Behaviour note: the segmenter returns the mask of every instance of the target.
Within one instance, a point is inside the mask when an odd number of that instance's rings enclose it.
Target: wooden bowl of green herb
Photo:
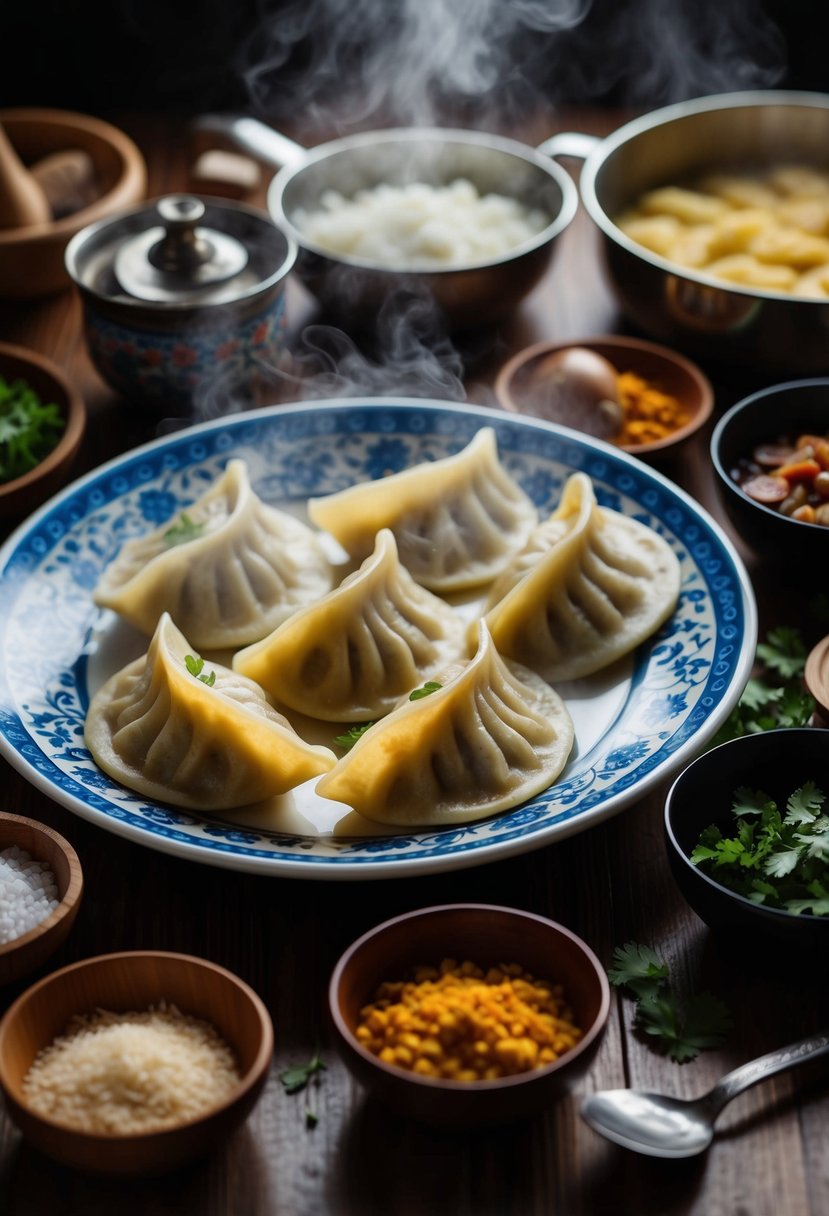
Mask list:
[[[678,776],[668,794],[665,809],[665,833],[669,864],[680,891],[700,918],[716,930],[735,934],[745,947],[763,946],[774,940],[790,949],[826,950],[829,940],[829,730],[813,727],[767,730],[734,738],[700,756]]]
[[[84,400],[53,362],[32,351],[0,343],[0,519],[22,518],[49,497],[65,480],[83,437],[86,420]]]

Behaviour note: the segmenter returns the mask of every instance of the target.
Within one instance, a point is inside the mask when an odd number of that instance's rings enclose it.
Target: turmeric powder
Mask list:
[[[502,964],[485,971],[470,961],[460,964],[448,958],[437,967],[416,967],[413,980],[382,983],[372,1003],[362,1008],[356,1034],[362,1046],[387,1063],[424,1076],[464,1082],[495,1079],[547,1066],[577,1043],[582,1034],[564,1000],[561,986],[538,980],[516,964]]]
[[[621,429],[612,440],[618,445],[631,446],[653,442],[664,438],[690,421],[690,415],[679,400],[633,372],[627,371],[618,374],[617,385],[623,417]]]

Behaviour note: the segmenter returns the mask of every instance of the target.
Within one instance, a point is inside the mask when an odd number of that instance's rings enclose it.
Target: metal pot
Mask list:
[[[549,155],[584,157],[579,189],[583,204],[601,234],[608,279],[624,312],[648,333],[697,356],[801,374],[829,373],[829,302],[728,284],[682,268],[632,242],[613,221],[646,190],[666,184],[677,184],[703,172],[799,162],[826,168],[829,145],[829,96],[815,93],[760,91],[712,96],[666,107],[626,124],[604,140],[570,132],[553,137],[540,148]]]
[[[254,119],[211,116],[201,119],[196,128],[280,168],[268,189],[268,209],[275,223],[298,243],[297,276],[330,313],[346,318],[350,326],[371,326],[384,304],[395,294],[433,300],[454,330],[494,323],[510,313],[537,283],[549,265],[555,241],[572,220],[578,205],[578,192],[566,171],[539,151],[514,140],[476,131],[422,128],[393,129],[365,132],[338,139],[308,150]],[[334,189],[347,196],[382,183],[397,185],[415,181],[438,186],[460,178],[469,179],[480,193],[500,193],[547,212],[551,220],[538,235],[509,254],[488,262],[427,271],[387,269],[365,260],[335,255],[309,241],[295,221],[298,210],[316,207],[324,191]]]

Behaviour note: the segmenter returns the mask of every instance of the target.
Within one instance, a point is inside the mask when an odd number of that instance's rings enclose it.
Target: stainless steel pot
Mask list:
[[[329,312],[345,317],[350,325],[371,326],[384,304],[396,293],[433,300],[454,329],[490,324],[509,314],[540,279],[549,265],[555,242],[574,217],[579,195],[568,173],[542,152],[510,139],[476,131],[408,128],[362,132],[307,150],[254,119],[209,116],[200,120],[196,128],[279,169],[268,190],[268,208],[272,218],[299,245],[296,274]],[[481,193],[491,192],[514,197],[525,205],[542,209],[551,218],[544,230],[509,254],[483,264],[453,266],[433,271],[387,269],[364,260],[331,254],[307,239],[295,221],[298,210],[316,207],[323,192],[333,188],[349,198],[358,190],[384,183],[399,185],[416,181],[442,186],[458,178],[468,178]]]
[[[829,96],[815,93],[766,91],[718,95],[673,105],[628,123],[604,140],[569,132],[550,138],[539,150],[550,155],[585,158],[579,186],[583,204],[602,235],[603,252],[609,281],[624,312],[649,334],[697,356],[806,375],[829,372],[829,303],[724,283],[677,266],[628,239],[614,220],[647,189],[680,182],[704,171],[747,168],[785,163],[805,163],[826,168],[829,163]]]

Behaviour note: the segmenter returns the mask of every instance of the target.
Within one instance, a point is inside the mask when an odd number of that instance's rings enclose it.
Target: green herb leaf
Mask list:
[[[757,657],[763,661],[766,667],[776,672],[785,680],[802,673],[807,655],[806,648],[798,631],[792,627],[780,626],[768,633],[765,643],[757,644]]]
[[[443,686],[435,681],[427,681],[423,686],[412,691],[409,696],[409,701],[414,701],[427,696],[439,690]]]
[[[733,738],[777,728],[807,726],[815,708],[815,702],[804,688],[802,677],[806,656],[806,648],[798,631],[790,627],[781,626],[767,633],[765,642],[758,645],[756,655],[762,670],[750,678],[736,706],[708,746],[713,747]]]
[[[166,530],[163,535],[163,539],[168,548],[189,542],[201,536],[206,524],[193,521],[188,514],[183,512],[180,517],[178,522]]]
[[[725,1005],[711,994],[705,993],[692,997],[684,1010],[669,987],[669,969],[651,949],[634,942],[629,942],[614,951],[613,961],[616,965],[608,971],[608,977],[613,986],[624,986],[636,999],[635,1027],[643,1034],[654,1040],[656,1048],[681,1064],[693,1059],[701,1049],[720,1045],[731,1023],[731,1017]]]
[[[204,662],[203,658],[188,654],[185,657],[185,664],[189,673],[208,686],[214,686],[216,678],[215,671],[211,671],[207,674],[203,674]]]
[[[0,483],[11,481],[34,469],[57,444],[65,427],[65,421],[57,403],[43,403],[37,393],[21,378],[9,383],[0,375]]]
[[[374,720],[360,724],[356,724],[348,729],[345,733],[334,737],[334,742],[347,751],[351,749],[359,740],[368,729],[375,725]]]
[[[319,1053],[315,1053],[307,1065],[292,1066],[283,1071],[280,1075],[280,1080],[287,1094],[299,1092],[305,1088],[314,1074],[326,1069],[325,1063],[321,1060]]]
[[[798,913],[810,908],[813,915],[828,915],[827,898],[829,894],[829,816],[823,813],[827,795],[812,781],[807,781],[788,797],[784,816],[767,794],[742,788],[734,792],[732,808],[737,833],[732,837],[724,836],[717,825],[711,825],[702,832],[690,858],[691,862],[716,877],[717,881],[753,902]]]

